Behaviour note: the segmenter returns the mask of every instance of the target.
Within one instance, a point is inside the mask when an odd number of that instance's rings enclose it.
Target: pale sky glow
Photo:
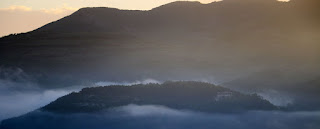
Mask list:
[[[66,5],[69,7],[75,8],[90,7],[99,7],[97,6],[113,7],[122,9],[139,10],[149,10],[160,5],[172,2],[177,0],[56,0],[52,1],[46,0],[1,0],[0,3],[0,8],[6,8],[10,7],[14,5],[24,6],[32,8],[36,10],[43,9],[50,9],[60,7],[64,5]],[[198,0],[202,3],[210,3],[216,1],[220,1],[218,0]],[[196,0],[185,0],[188,1],[198,1]]]
[[[79,8],[74,8],[63,5],[59,7],[55,8],[50,8],[48,9],[44,8],[38,9],[34,9],[31,7],[19,5],[13,5],[8,7],[2,8],[0,8],[0,37],[10,34],[14,33],[18,33],[31,31],[44,25],[51,22],[59,19],[65,16],[69,15],[78,9]]]

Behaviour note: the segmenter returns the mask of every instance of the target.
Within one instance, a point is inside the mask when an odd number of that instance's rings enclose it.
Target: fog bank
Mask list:
[[[6,127],[10,127],[14,129],[24,128],[25,129],[32,129],[36,128],[49,129],[53,128],[66,129],[70,128],[85,129],[99,129],[110,128],[115,129],[134,128],[145,129],[149,128],[158,129],[181,129],[185,128],[194,129],[213,129],[211,128],[220,129],[232,128],[243,129],[253,128],[266,129],[315,129],[320,127],[320,112],[275,112],[269,111],[265,112],[255,111],[238,114],[209,114],[189,111],[172,109],[159,105],[130,105],[119,107],[95,114],[57,114],[46,112],[37,111],[19,118],[4,121],[2,124],[2,128]]]

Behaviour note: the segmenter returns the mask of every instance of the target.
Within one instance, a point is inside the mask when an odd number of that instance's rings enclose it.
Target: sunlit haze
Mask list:
[[[168,129],[320,129],[320,0],[0,0],[0,129]]]

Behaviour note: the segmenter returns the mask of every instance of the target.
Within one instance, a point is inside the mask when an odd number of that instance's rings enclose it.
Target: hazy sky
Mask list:
[[[121,8],[119,9],[142,10],[149,10],[153,8],[177,0],[1,0],[0,3],[0,37],[13,33],[18,33],[30,31],[40,27],[48,23],[59,19],[65,16],[70,14],[80,8],[85,7],[97,7],[99,6]],[[203,3],[210,3],[214,1],[221,1],[219,0],[197,0]],[[187,1],[198,1],[196,0],[184,0]],[[286,0],[280,0],[283,1],[288,1]]]
[[[9,7],[13,5],[21,5],[33,8],[34,9],[45,9],[56,8],[60,8],[65,5],[70,6],[68,7],[78,8],[92,6],[96,7],[97,6],[102,6],[115,7],[123,9],[140,9],[147,10],[160,5],[163,4],[171,2],[176,0],[53,0],[55,1],[47,0],[1,0],[0,3],[0,8],[5,8]],[[203,3],[209,3],[216,0],[197,0]],[[195,0],[185,0],[188,1],[197,1]]]

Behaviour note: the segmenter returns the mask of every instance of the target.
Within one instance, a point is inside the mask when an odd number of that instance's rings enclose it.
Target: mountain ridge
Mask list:
[[[319,51],[319,24],[316,20],[318,16],[311,18],[310,16],[317,14],[314,0],[294,1],[286,3],[276,2],[269,2],[265,4],[250,1],[242,1],[249,4],[239,4],[235,1],[225,1],[208,4],[204,4],[184,2],[186,6],[179,2],[163,6],[169,9],[158,9],[146,11],[135,11],[104,8],[87,8],[37,30],[26,34],[8,36],[0,40],[0,58],[1,66],[17,67],[34,77],[42,88],[58,88],[86,83],[92,83],[104,80],[117,82],[141,80],[151,78],[162,81],[169,80],[184,80],[205,79],[224,83],[251,75],[256,72],[274,69],[270,75],[277,75],[280,70],[285,75],[295,74],[287,78],[276,78],[278,84],[285,84],[280,87],[262,82],[272,82],[265,78],[260,79],[255,84],[245,82],[251,86],[240,86],[235,81],[231,87],[256,87],[261,89],[265,86],[270,89],[286,92],[288,88],[297,88],[301,86],[289,85],[295,82],[307,82],[318,76],[320,63],[318,59]],[[311,76],[301,77],[301,72]],[[301,93],[294,96],[302,96],[309,93]],[[306,3],[300,5],[297,3]]]
[[[64,96],[41,108],[44,111],[66,113],[96,112],[115,107],[125,106],[130,104],[145,105],[161,105],[175,109],[179,109],[192,110],[202,112],[213,112],[211,113],[220,112],[241,112],[251,110],[276,110],[280,109],[261,97],[257,96],[256,94],[248,95],[208,83],[188,81],[180,81],[178,82],[165,82],[161,84],[140,84],[129,86],[124,86],[118,85],[101,87],[85,88],[78,93],[74,92],[68,95]]]
[[[258,8],[265,7],[271,7],[275,5],[279,5],[282,7],[291,7],[295,1],[290,2],[286,3],[282,2],[278,2],[274,0],[263,0],[259,1],[251,0],[242,1],[232,0],[226,0],[224,1],[214,2],[207,4],[203,4],[199,2],[194,1],[177,1],[162,5],[154,8],[150,10],[129,10],[121,9],[106,7],[86,7],[82,8],[70,15],[56,21],[47,24],[39,28],[34,30],[26,33],[33,33],[39,31],[48,31],[49,28],[53,29],[58,29],[63,27],[52,26],[58,23],[56,22],[64,21],[69,18],[81,15],[87,17],[91,15],[98,15],[102,16],[101,13],[106,17],[110,16],[110,21],[113,17],[115,18],[120,17],[121,20],[123,16],[128,17],[131,15],[153,15],[159,11],[166,12],[180,12],[176,10],[181,10],[183,14],[193,13],[192,11],[203,10],[199,12],[204,12],[210,8],[220,8],[226,6],[226,7],[231,6],[235,6],[232,8],[242,8],[241,5],[232,5],[235,4],[243,3],[244,8],[255,8],[255,6],[250,6],[245,3],[262,6]],[[82,31],[98,31],[103,28],[103,31],[107,30],[111,31],[115,28],[106,27],[104,28],[101,25],[96,27],[95,26],[91,26],[87,28],[82,28]],[[71,28],[68,30],[73,29],[73,32],[78,32],[77,28]],[[119,22],[123,25],[130,24],[130,22],[125,22],[123,23]],[[108,23],[118,26],[117,23],[111,23]],[[270,4],[263,4],[260,2],[266,2]],[[190,11],[191,9],[197,9],[195,10]],[[71,23],[66,25],[72,25]],[[80,23],[79,26],[83,26]],[[108,24],[104,24],[104,26],[108,25]],[[1,38],[9,37],[5,36]],[[119,20],[115,20],[118,22]],[[119,15],[116,17],[114,16]],[[137,20],[132,20],[135,21]],[[72,22],[75,23],[77,22]],[[87,24],[82,24],[85,25]],[[66,27],[68,26],[63,26]]]

